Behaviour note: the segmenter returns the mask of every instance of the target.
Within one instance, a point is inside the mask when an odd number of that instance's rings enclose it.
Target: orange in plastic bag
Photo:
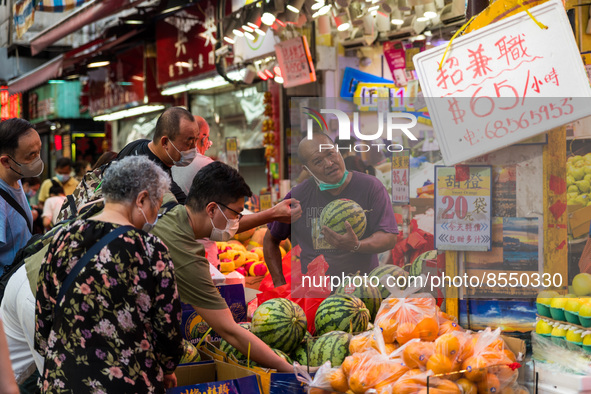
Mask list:
[[[403,351],[402,356],[404,362],[408,367],[412,369],[417,368],[424,370],[430,357],[434,354],[435,350],[435,344],[430,342],[414,342],[408,344]]]
[[[328,372],[328,380],[330,383],[332,389],[336,391],[344,393],[349,390],[349,387],[347,378],[343,372],[341,368],[335,368]]]

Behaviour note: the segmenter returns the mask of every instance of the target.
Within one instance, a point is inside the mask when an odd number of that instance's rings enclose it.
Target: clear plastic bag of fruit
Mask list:
[[[454,382],[448,379],[439,377],[435,377],[431,371],[424,372],[417,369],[411,369],[394,384],[377,394],[396,394],[427,393],[427,388],[429,393],[446,394],[457,394],[461,392],[460,387]]]
[[[449,315],[441,310],[438,306],[437,308],[437,315],[439,326],[439,330],[438,335],[440,336],[447,333],[455,331],[465,331],[459,324],[456,317]]]
[[[320,366],[313,378],[308,372],[308,367],[304,365],[294,362],[294,370],[297,380],[305,384],[309,394],[315,390],[313,389],[333,390],[329,379],[330,379],[333,370],[339,369],[341,368],[332,368],[330,361],[328,361],[321,366]]]
[[[383,301],[375,319],[375,325],[382,329],[384,339],[386,343],[398,343],[400,346],[412,339],[419,338],[425,341],[434,341],[437,337],[439,333],[439,322],[437,312],[436,300],[429,293],[419,293],[422,287],[414,286],[408,286],[405,290],[401,290],[395,287],[389,286],[384,280],[382,284],[390,291],[391,295]],[[425,283],[425,280],[416,279],[415,283]]]
[[[501,331],[500,328],[493,331],[489,328],[485,330],[474,334],[469,342],[465,342],[460,357],[465,378],[477,384],[478,392],[498,392],[506,387],[511,386],[516,382],[518,375],[517,368],[521,366],[516,361],[516,357],[510,350],[506,348],[503,340],[500,336]]]

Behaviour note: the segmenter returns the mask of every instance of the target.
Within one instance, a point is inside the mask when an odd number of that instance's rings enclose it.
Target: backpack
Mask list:
[[[108,163],[104,165],[86,173],[72,194],[67,196],[62,206],[58,215],[57,220],[59,222],[70,219],[77,216],[82,207],[91,202],[102,199],[103,196],[101,186],[104,173],[111,163]],[[101,209],[104,207],[103,201],[99,202]]]
[[[12,263],[4,267],[4,271],[0,277],[0,303],[2,299],[6,288],[11,276],[20,268],[25,264],[25,260],[32,256],[40,262],[45,256],[41,252],[53,239],[55,235],[63,225],[70,223],[76,220],[89,218],[95,215],[103,209],[102,204],[96,203],[84,208],[80,215],[74,217],[60,222],[45,234],[33,234],[25,246],[18,251]]]

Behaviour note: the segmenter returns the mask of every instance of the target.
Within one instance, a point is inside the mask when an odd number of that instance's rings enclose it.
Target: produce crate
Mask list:
[[[584,235],[589,234],[591,222],[591,206],[582,207],[579,205],[568,205],[568,217],[569,231],[575,239]]]
[[[209,393],[214,392],[228,394],[261,394],[261,385],[257,375],[247,370],[241,369],[226,363],[217,360],[212,363],[204,364],[194,364],[176,367],[175,372],[177,379],[177,387],[167,390],[167,394],[174,394]]]
[[[183,338],[196,345],[205,334],[209,328],[207,324],[191,305],[182,303],[182,316],[181,327]],[[246,305],[244,291],[244,287],[240,284],[234,284],[230,285],[224,285],[216,286],[221,295],[226,301],[236,322],[241,322],[246,321],[247,317],[246,312]],[[208,335],[216,342],[222,339],[215,331],[210,331]]]

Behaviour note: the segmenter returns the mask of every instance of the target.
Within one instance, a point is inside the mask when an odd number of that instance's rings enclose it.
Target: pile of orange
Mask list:
[[[429,385],[429,393],[450,394],[520,393],[516,383],[518,373],[507,365],[515,362],[515,355],[506,347],[502,338],[494,338],[491,333],[473,333],[464,331],[453,318],[440,311],[433,298],[416,298],[412,299],[385,299],[374,323],[381,329],[386,348],[381,353],[373,331],[363,333],[352,338],[349,345],[351,355],[346,357],[340,368],[333,368],[326,378],[336,392],[362,394],[373,388],[379,394],[414,394],[427,392],[427,380]],[[403,348],[391,355],[399,346]]]

